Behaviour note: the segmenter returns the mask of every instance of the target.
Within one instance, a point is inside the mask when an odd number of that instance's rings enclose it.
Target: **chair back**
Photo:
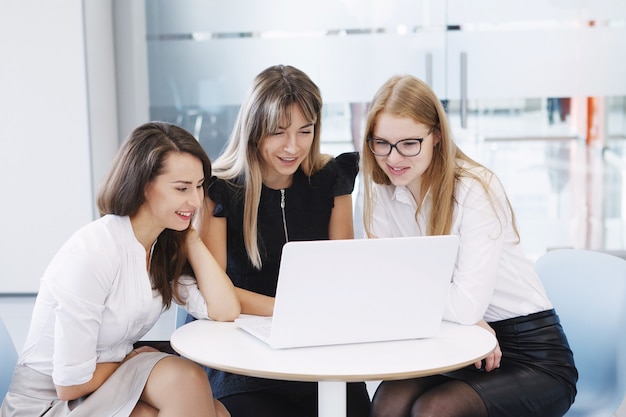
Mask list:
[[[17,360],[18,357],[16,349],[12,339],[2,319],[0,317],[0,402],[4,398],[9,387]]]
[[[548,252],[538,259],[535,265],[538,274],[559,316],[570,345],[579,374],[577,386],[578,391],[574,404],[565,416],[570,417],[611,417],[619,407],[626,392],[626,260],[605,253],[579,249],[560,249]]]
[[[176,329],[182,326],[182,325],[186,323],[187,313],[187,312],[182,306],[178,305],[176,306],[175,321],[175,329]]]

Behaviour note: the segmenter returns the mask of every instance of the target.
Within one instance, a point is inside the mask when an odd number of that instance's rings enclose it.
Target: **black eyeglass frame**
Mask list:
[[[420,138],[409,138],[403,139],[393,144],[384,139],[379,139],[371,137],[367,138],[368,146],[369,150],[376,156],[383,157],[389,156],[393,150],[395,148],[398,153],[402,156],[407,157],[413,157],[419,155],[421,152],[423,142],[426,138],[432,134],[436,127],[432,127],[429,131],[424,137]],[[407,141],[417,141],[419,144],[419,148],[418,152],[414,154],[408,155],[402,152],[398,147],[398,145]],[[389,147],[389,151],[385,154],[380,154],[375,152],[372,148],[372,141],[381,141],[386,143]]]

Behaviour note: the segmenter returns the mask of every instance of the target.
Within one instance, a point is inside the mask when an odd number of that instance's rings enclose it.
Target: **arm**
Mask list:
[[[72,386],[65,386],[55,385],[57,394],[61,400],[70,401],[87,395],[97,390],[119,366],[120,366],[129,359],[135,356],[141,352],[158,352],[158,350],[147,346],[143,346],[129,352],[123,360],[122,362],[116,362],[100,363],[96,364],[96,369],[91,380],[86,383]]]
[[[226,274],[224,269],[214,257],[204,243],[195,229],[191,228],[187,235],[187,242],[188,258],[194,272],[199,290],[205,300],[207,307],[207,314],[211,319],[219,321],[233,321],[240,313],[240,304],[232,282]]]
[[[332,210],[329,226],[329,239],[354,239],[354,232],[352,208],[352,198],[351,194],[347,194],[334,197],[334,206]]]
[[[475,324],[482,320],[485,313],[491,302],[496,284],[506,233],[511,221],[510,214],[505,213],[506,202],[503,189],[495,178],[490,184],[493,202],[480,184],[475,181],[467,182],[457,185],[464,188],[459,192],[458,225],[453,228],[453,233],[460,235],[460,245],[443,319],[466,324]]]
[[[112,362],[110,363],[98,363],[91,379],[91,380],[83,384],[68,386],[63,386],[55,385],[56,391],[60,399],[66,401],[73,400],[92,393],[100,387],[106,380],[122,363],[118,363]]]
[[[73,236],[55,256],[48,267],[42,281],[40,292],[50,302],[54,301],[54,334],[52,342],[54,347],[50,351],[53,369],[52,376],[59,399],[68,400],[79,398],[96,390],[120,365],[118,358],[98,363],[97,346],[103,320],[103,312],[109,296],[110,305],[114,308],[118,301],[109,295],[121,264],[117,262],[116,245],[119,243],[97,226],[90,226],[81,233]]]
[[[205,209],[199,227],[200,236],[208,249],[215,257],[222,270],[226,271],[227,255],[227,218],[212,216],[216,204],[209,198],[207,198]],[[275,298],[240,288],[235,288],[236,293],[241,307],[241,313],[265,316],[272,316]]]

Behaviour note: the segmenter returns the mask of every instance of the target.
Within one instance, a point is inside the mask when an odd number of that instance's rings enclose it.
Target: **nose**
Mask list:
[[[297,134],[293,133],[288,133],[286,136],[285,142],[283,148],[286,152],[292,153],[296,152],[298,148],[297,139]]]
[[[202,203],[204,196],[204,189],[203,187],[195,189],[195,192],[191,193],[190,200],[189,198],[188,204],[192,207],[196,209],[200,207]]]
[[[396,146],[393,146],[392,145],[390,154],[387,156],[388,160],[396,161],[397,160],[401,160],[405,157],[404,156],[400,154]]]

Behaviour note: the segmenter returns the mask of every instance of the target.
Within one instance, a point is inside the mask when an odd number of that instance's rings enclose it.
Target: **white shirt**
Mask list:
[[[31,324],[22,353],[18,362],[52,377],[55,384],[64,386],[81,384],[91,380],[97,362],[120,362],[132,349],[132,345],[147,333],[157,321],[162,311],[162,299],[159,293],[152,289],[146,266],[146,251],[135,237],[129,217],[107,215],[79,229],[63,246],[53,259],[44,274],[33,312]]]
[[[456,204],[454,208],[451,234],[460,236],[460,246],[444,312],[444,319],[464,324],[473,324],[483,319],[488,322],[525,315],[553,308],[531,262],[518,243],[511,220],[511,212],[507,209],[505,193],[498,179],[494,175],[489,182],[494,199],[492,204],[480,183],[468,177],[462,178],[455,192]],[[397,237],[425,235],[427,231],[427,220],[431,206],[430,190],[424,200],[424,205],[416,222],[415,216],[417,205],[410,191],[405,187],[375,184],[373,189],[375,201],[372,226],[374,237]],[[481,168],[476,168],[477,172],[484,176],[488,173]]]

